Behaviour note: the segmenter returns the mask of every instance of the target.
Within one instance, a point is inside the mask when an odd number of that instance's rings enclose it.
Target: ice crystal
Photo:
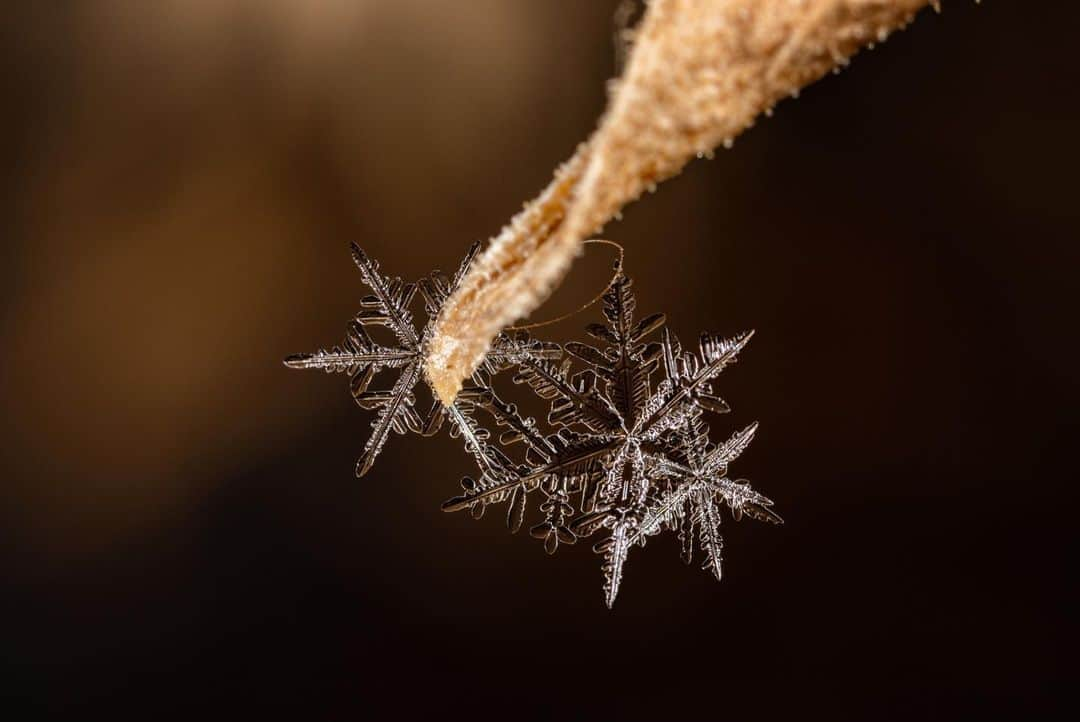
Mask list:
[[[586,331],[593,341],[556,344],[537,341],[520,331],[500,334],[485,361],[449,408],[436,401],[422,418],[415,410],[415,389],[424,378],[423,349],[440,310],[468,269],[477,249],[473,247],[452,279],[436,272],[414,284],[386,276],[355,244],[352,255],[372,295],[364,298],[341,346],[286,358],[287,366],[349,373],[353,398],[364,408],[378,412],[356,473],[366,474],[391,432],[433,435],[448,418],[452,437],[460,438],[478,466],[478,474],[462,479],[463,493],[442,504],[445,511],[469,510],[478,519],[489,506],[506,504],[506,526],[515,533],[524,525],[532,497],[542,519],[529,530],[549,554],[584,537],[603,536],[592,548],[603,557],[604,597],[609,608],[616,600],[629,552],[665,529],[678,533],[686,563],[692,560],[695,539],[703,552],[705,568],[720,580],[722,542],[719,526],[723,505],[737,520],[744,516],[780,524],[770,501],[743,481],[727,478],[728,466],[749,445],[757,428],[755,423],[718,445],[711,442],[704,414],[728,413],[730,407],[714,393],[713,380],[734,360],[753,334],[749,332],[726,338],[703,333],[695,351],[685,351],[658,312],[635,321],[636,300],[620,265],[602,300],[603,323],[588,324]],[[502,371],[512,372],[512,382],[549,403],[545,428],[497,393],[493,379]],[[418,289],[423,297],[428,323],[418,332],[409,307]],[[397,371],[397,379],[388,391],[369,391],[374,376],[384,369]],[[393,346],[375,343],[367,329],[374,326],[388,327],[395,339]],[[514,446],[524,451],[512,456]]]
[[[351,395],[361,408],[377,411],[372,433],[357,464],[356,476],[363,476],[370,470],[391,432],[402,434],[411,431],[427,436],[437,433],[446,416],[446,409],[436,400],[423,418],[415,411],[415,387],[421,382],[423,349],[439,310],[468,269],[480,245],[472,246],[452,280],[437,270],[417,283],[405,283],[399,278],[382,275],[377,262],[370,259],[356,244],[351,244],[352,256],[365,284],[374,293],[361,299],[361,310],[350,323],[343,343],[330,349],[290,356],[283,362],[291,368],[312,369],[349,374]],[[555,345],[535,343],[520,335],[512,337],[503,334],[497,340],[482,369],[487,372],[497,371],[526,357],[558,358],[562,353]],[[385,369],[394,369],[400,373],[390,390],[372,391],[369,387],[377,373]],[[428,321],[422,330],[417,331],[410,308],[418,288],[423,298]],[[367,329],[376,326],[388,327],[396,339],[396,346],[385,346],[374,342]]]

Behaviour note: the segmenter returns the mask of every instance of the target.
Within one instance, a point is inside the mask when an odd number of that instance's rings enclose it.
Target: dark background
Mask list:
[[[5,420],[0,545],[0,691],[13,719],[114,717],[358,719],[425,710],[440,718],[569,719],[747,715],[926,719],[963,711],[1021,717],[1052,708],[1076,673],[1070,614],[1077,380],[1077,9],[1072,3],[953,2],[802,94],[710,162],[698,161],[604,231],[624,244],[641,311],[663,310],[682,337],[754,327],[759,334],[718,386],[735,411],[712,425],[718,436],[757,418],[762,430],[734,469],[774,499],[787,525],[727,524],[725,581],[679,563],[674,539],[660,538],[633,554],[615,611],[603,608],[599,562],[583,544],[546,559],[538,542],[507,534],[497,513],[478,521],[438,510],[471,464],[452,439],[393,438],[369,477],[352,478],[370,419],[348,399],[344,378],[286,371],[281,356],[337,342],[363,291],[346,246],[355,239],[388,270],[411,277],[454,264],[471,241],[492,236],[595,126],[613,70],[612,1],[470,0],[466,2],[104,0],[92,3],[16,3],[2,24],[5,224],[0,270],[0,392]],[[609,258],[596,250],[580,264],[546,313],[570,307],[602,286]],[[591,318],[579,318],[552,333],[569,335]]]

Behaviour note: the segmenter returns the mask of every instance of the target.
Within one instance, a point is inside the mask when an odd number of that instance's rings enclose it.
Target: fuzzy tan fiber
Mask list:
[[[643,18],[623,77],[614,85],[607,110],[593,136],[556,173],[552,183],[496,236],[442,310],[427,350],[424,372],[442,402],[452,403],[464,380],[481,362],[493,337],[503,328],[534,310],[560,282],[584,241],[644,191],[678,172],[691,159],[729,142],[777,102],[844,63],[864,45],[882,41],[892,31],[906,25],[929,0],[652,0]]]

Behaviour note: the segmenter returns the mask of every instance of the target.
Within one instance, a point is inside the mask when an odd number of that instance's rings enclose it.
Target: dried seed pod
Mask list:
[[[481,364],[493,338],[500,330],[534,310],[560,282],[584,240],[617,215],[622,207],[678,172],[691,158],[709,156],[719,144],[729,148],[734,138],[779,101],[847,62],[852,53],[905,25],[928,0],[653,0],[634,35],[635,41],[624,74],[613,86],[607,111],[594,135],[557,171],[551,184],[504,228],[478,260],[443,307],[427,350],[424,372],[443,403],[452,403],[464,380]]]

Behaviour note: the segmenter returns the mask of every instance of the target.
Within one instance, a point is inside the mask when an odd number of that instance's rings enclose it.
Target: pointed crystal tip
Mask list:
[[[294,354],[287,357],[283,360],[283,364],[287,367],[295,369],[302,369],[307,368],[308,362],[312,359],[313,355],[309,353],[303,353],[301,354]]]
[[[372,468],[375,460],[375,454],[365,452],[357,462],[356,471],[356,477],[360,478],[366,475]]]

